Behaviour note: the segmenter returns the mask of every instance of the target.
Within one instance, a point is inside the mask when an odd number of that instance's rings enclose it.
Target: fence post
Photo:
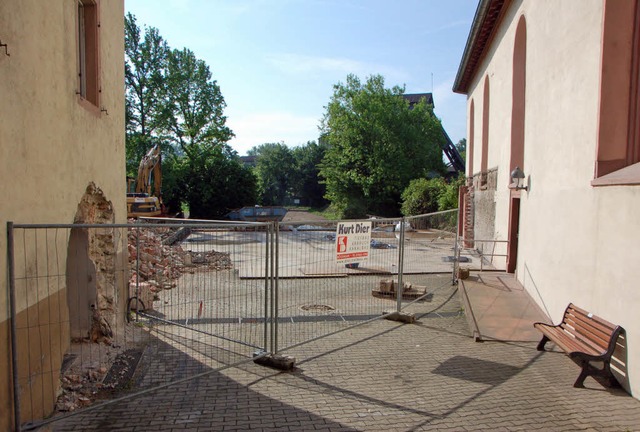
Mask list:
[[[405,226],[405,219],[403,216],[400,221],[400,229],[398,255],[398,286],[396,291],[397,299],[397,312],[400,312],[402,307],[403,283],[403,272],[405,241],[404,242]]]
[[[140,292],[140,288],[139,284],[140,282],[140,254],[141,250],[140,249],[140,227],[139,224],[136,228],[136,287],[135,291],[136,301],[136,322],[139,322],[139,314],[141,302]],[[129,297],[131,293],[127,292],[127,297]],[[126,318],[129,319],[129,317]]]
[[[269,241],[271,242],[270,265],[269,272],[270,290],[269,294],[270,312],[270,352],[273,353],[275,349],[275,301],[274,294],[275,296],[274,287],[274,273],[275,255],[274,228],[273,223],[269,223]]]
[[[7,224],[7,255],[8,259],[7,263],[8,267],[7,271],[9,280],[11,325],[10,324],[11,336],[12,379],[13,386],[14,422],[14,427],[16,432],[21,430],[20,420],[21,416],[19,390],[18,368],[17,349],[17,335],[16,316],[15,293],[15,272],[14,249],[14,233],[13,222],[9,221]]]
[[[274,288],[275,293],[274,294],[275,299],[274,310],[274,324],[275,328],[274,333],[274,348],[273,353],[276,354],[278,353],[278,338],[279,316],[279,222],[275,220],[274,224],[275,236],[275,246],[274,253],[275,257]]]
[[[269,252],[270,230],[268,226],[265,226],[265,252],[264,275],[264,349],[263,347],[264,352],[267,352],[269,348],[268,345],[268,334],[270,322],[269,319],[269,280],[269,270],[270,256]]]
[[[459,237],[459,231],[456,231],[455,241],[454,246],[454,259],[452,275],[452,285],[456,285],[456,274],[458,270],[460,267],[460,258]],[[458,219],[460,219],[460,211],[458,208]]]

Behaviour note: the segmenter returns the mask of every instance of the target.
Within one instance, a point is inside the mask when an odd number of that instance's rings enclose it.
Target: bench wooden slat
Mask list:
[[[567,323],[571,323],[577,330],[581,330],[587,333],[592,333],[599,336],[603,340],[608,340],[615,329],[615,327],[608,327],[604,326],[600,323],[593,319],[585,315],[577,315],[573,314],[566,317],[563,321]]]
[[[557,325],[542,323],[535,323],[534,327],[542,333],[543,337],[536,349],[543,351],[547,341],[552,341],[568,355],[582,366],[582,370],[573,387],[582,387],[586,377],[590,375],[606,376],[612,385],[619,385],[611,371],[611,358],[615,350],[618,336],[622,333],[623,329],[570,303],[566,309],[561,323]],[[590,363],[596,361],[603,362],[603,368],[599,369]]]
[[[570,321],[574,322],[579,326],[583,326],[594,331],[600,332],[604,334],[610,334],[614,331],[615,327],[606,326],[591,317],[591,318],[586,315],[580,314],[570,313],[566,315],[565,321]]]
[[[592,355],[598,355],[601,353],[590,346],[575,338],[568,333],[562,330],[562,328],[553,326],[555,327],[548,327],[543,330],[539,327],[537,328],[548,336],[550,340],[554,341],[564,352],[586,352]]]
[[[577,338],[583,339],[590,340],[592,344],[596,345],[598,348],[607,351],[611,337],[613,331],[605,334],[599,331],[594,331],[591,328],[578,325],[571,321],[561,324],[561,325],[566,331],[572,334]]]
[[[616,327],[611,327],[609,323],[594,316],[589,317],[583,310],[577,311],[573,308],[568,308],[562,323],[561,324],[567,331],[575,335],[575,337],[582,340],[603,353],[609,350],[610,342]]]
[[[592,333],[593,334],[588,334],[583,331],[577,331],[571,328],[565,324],[561,324],[560,326],[578,340],[585,344],[589,346],[596,352],[599,354],[603,354],[607,351],[608,347],[608,341],[612,337],[609,334],[609,339],[605,340],[601,339]]]
[[[618,326],[614,324],[595,315],[592,315],[592,319],[597,322],[603,325],[604,326],[612,329],[618,327]],[[590,313],[585,310],[580,308],[571,303],[569,306],[571,309],[587,317]]]
[[[587,312],[578,308],[572,307],[567,310],[567,315],[573,316],[583,321],[588,322],[590,326],[597,328],[606,333],[614,330],[616,326],[592,314],[591,315]]]

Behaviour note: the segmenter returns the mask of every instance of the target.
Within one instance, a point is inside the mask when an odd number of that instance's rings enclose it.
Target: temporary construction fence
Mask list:
[[[380,318],[386,312],[399,311],[411,304],[428,301],[437,287],[451,284],[454,277],[452,258],[455,254],[457,210],[407,218],[380,218],[348,222],[372,224],[368,258],[356,265],[336,263],[338,226],[345,221],[280,222],[277,233],[278,271],[275,307],[277,328],[274,349],[280,350],[304,343],[314,338],[323,337],[357,324]]]
[[[338,222],[280,223],[235,223],[204,221],[143,222],[118,225],[40,225],[8,224],[9,285],[11,302],[12,358],[15,430],[28,429],[112,402],[114,396],[121,400],[253,360],[255,356],[278,352],[380,317],[386,312],[405,309],[418,313],[435,291],[455,280],[454,266],[457,210],[418,217],[353,221],[371,225],[367,260],[356,264],[336,262]]]
[[[139,392],[251,360],[253,351],[266,351],[267,323],[266,296],[272,276],[242,280],[238,276],[238,268],[261,268],[264,276],[273,258],[273,225],[261,223],[200,223],[189,224],[49,225],[8,225],[8,234],[15,430],[36,426],[54,411],[72,413],[108,398],[117,391],[131,388]]]

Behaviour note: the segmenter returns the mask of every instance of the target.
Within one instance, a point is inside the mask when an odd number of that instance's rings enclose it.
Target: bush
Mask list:
[[[404,216],[409,216],[437,212],[439,209],[438,199],[444,194],[446,187],[445,181],[441,178],[435,178],[428,180],[424,178],[420,178],[411,181],[409,185],[402,193],[402,204],[401,211]]]
[[[402,214],[405,216],[417,215],[441,211],[454,209],[458,207],[458,195],[459,187],[464,184],[464,174],[448,183],[442,178],[435,178],[427,180],[423,178],[413,180],[403,192],[402,197]]]
[[[447,183],[444,191],[438,199],[438,209],[441,211],[453,209],[458,208],[458,204],[459,188],[464,185],[465,179],[464,174],[460,174],[458,178]]]

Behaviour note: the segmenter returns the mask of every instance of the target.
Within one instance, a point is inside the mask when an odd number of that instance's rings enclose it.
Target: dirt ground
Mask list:
[[[320,215],[303,210],[295,210],[293,209],[288,211],[283,220],[283,222],[305,222],[322,221],[326,221],[327,219]]]

